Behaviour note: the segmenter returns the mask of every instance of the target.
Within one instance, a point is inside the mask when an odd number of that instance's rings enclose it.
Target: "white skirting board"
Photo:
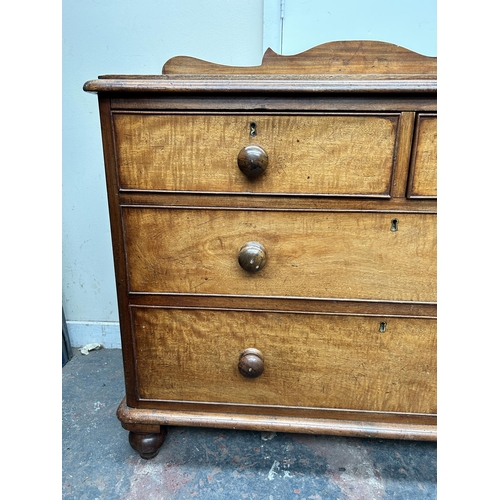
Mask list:
[[[72,321],[67,321],[68,332],[72,348],[73,347],[81,347],[91,343],[99,343],[105,348],[121,348],[121,342],[119,324],[118,322],[94,322]]]

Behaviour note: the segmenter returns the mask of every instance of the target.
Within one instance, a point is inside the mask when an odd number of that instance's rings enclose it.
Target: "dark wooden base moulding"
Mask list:
[[[158,452],[165,439],[166,426],[187,426],[275,432],[284,432],[370,438],[433,441],[437,441],[437,425],[427,424],[382,422],[366,420],[352,420],[332,418],[318,418],[278,416],[250,414],[214,413],[210,412],[145,409],[130,408],[124,398],[118,408],[117,415],[124,429],[130,431],[129,440],[132,447],[144,458],[153,458]],[[156,446],[155,451],[150,450]]]

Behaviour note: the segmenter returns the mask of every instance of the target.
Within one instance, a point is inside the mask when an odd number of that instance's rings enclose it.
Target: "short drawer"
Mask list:
[[[437,116],[434,114],[420,114],[417,117],[414,143],[410,168],[407,198],[437,198]]]
[[[204,209],[123,207],[123,217],[130,292],[154,293],[217,294],[241,296],[267,296],[306,297],[436,302],[436,216],[432,214],[405,214],[224,209]],[[240,264],[240,254],[248,242],[256,242],[265,249],[266,263],[254,272],[245,271]]]
[[[436,323],[434,319],[345,316],[314,314],[170,309],[164,308],[131,307],[136,347],[139,397],[144,400],[179,401],[324,408],[432,414],[436,412]],[[263,373],[254,378],[242,375],[238,367],[242,354],[249,349],[258,349]]]
[[[211,115],[124,113],[113,114],[119,183],[122,190],[187,191],[225,193],[286,194],[389,197],[393,172],[400,115],[396,113],[380,115],[350,114],[322,115]],[[265,170],[258,177],[249,177],[239,168],[238,157],[246,158],[254,153],[245,150],[250,146],[258,146],[265,154]],[[258,161],[264,157],[260,151]]]

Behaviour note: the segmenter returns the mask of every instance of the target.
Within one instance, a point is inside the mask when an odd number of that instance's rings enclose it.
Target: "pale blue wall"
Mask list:
[[[165,60],[177,55],[189,55],[226,64],[259,65],[262,57],[263,0],[137,0],[64,0],[63,6],[63,256],[63,270],[62,297],[73,345],[81,345],[85,340],[101,342],[113,346],[117,338],[116,323],[118,319],[112,255],[97,102],[97,96],[82,91],[84,82],[101,74],[117,73],[132,74],[159,74]]]
[[[429,56],[437,56],[436,21],[436,0],[347,0],[343,1],[333,0],[285,0],[285,12],[283,36],[283,54],[294,54],[319,44],[335,40],[376,40],[390,42]]]
[[[223,64],[242,65],[258,65],[267,46],[280,53],[281,30],[283,24],[283,54],[296,53],[326,41],[345,39],[372,39],[392,42],[429,55],[436,55],[436,0],[329,1],[286,0],[284,23],[279,18],[279,0],[86,0],[63,0],[63,17],[63,269],[62,297],[73,345],[90,342],[102,342],[109,347],[119,346],[117,309],[99,121],[96,95],[83,93],[82,83],[101,74],[159,74],[164,62],[175,55],[189,55]]]

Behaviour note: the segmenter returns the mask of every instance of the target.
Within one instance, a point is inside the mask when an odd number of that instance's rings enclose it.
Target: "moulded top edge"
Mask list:
[[[367,79],[344,78],[340,79],[328,77],[318,78],[268,78],[251,78],[247,77],[237,78],[171,78],[163,76],[133,77],[110,76],[88,81],[84,85],[83,89],[88,92],[147,92],[154,93],[227,92],[284,92],[329,93],[398,93],[417,92],[432,93],[437,91],[437,79],[433,78],[411,79]]]

